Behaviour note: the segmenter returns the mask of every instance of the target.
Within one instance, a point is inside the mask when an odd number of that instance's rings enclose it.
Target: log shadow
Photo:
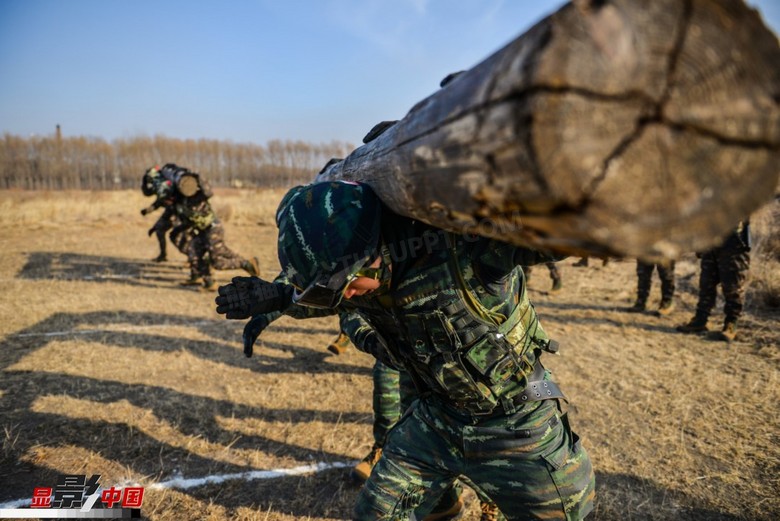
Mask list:
[[[77,337],[84,342],[140,349],[155,352],[173,352],[186,351],[206,360],[250,370],[257,373],[337,373],[361,375],[371,374],[369,368],[343,363],[333,363],[334,355],[325,350],[325,346],[320,350],[286,343],[257,341],[254,357],[248,361],[235,344],[241,342],[241,329],[244,324],[220,319],[199,319],[183,315],[142,312],[111,311],[77,314],[61,312],[55,314],[32,326],[10,335],[0,343],[0,350],[5,361],[2,366],[10,366],[32,350],[41,348],[53,341]],[[176,337],[164,334],[166,327],[193,327],[220,342]],[[328,332],[335,334],[335,330],[294,328],[279,328],[286,331],[313,333]],[[294,356],[281,359],[273,355],[273,351]],[[118,326],[128,329],[112,329]]]

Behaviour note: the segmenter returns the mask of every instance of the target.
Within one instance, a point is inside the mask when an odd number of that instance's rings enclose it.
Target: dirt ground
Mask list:
[[[138,194],[42,193],[0,192],[0,437],[0,508],[31,497],[34,486],[54,486],[58,474],[100,474],[102,487],[134,483],[146,487],[142,515],[148,520],[348,520],[357,490],[347,478],[347,467],[366,454],[371,445],[371,357],[352,349],[337,357],[324,349],[337,333],[336,319],[280,320],[266,331],[251,360],[242,355],[240,322],[226,321],[214,312],[213,294],[177,285],[187,277],[183,256],[171,249],[168,263],[153,263],[158,246],[145,232],[155,219],[137,212],[149,203]],[[591,261],[590,268],[574,268],[575,257],[561,262],[564,290],[552,295],[546,268],[536,268],[530,281],[530,295],[548,332],[561,343],[561,355],[545,358],[569,397],[572,424],[584,440],[597,472],[597,504],[592,520],[776,520],[780,512],[780,309],[765,307],[748,291],[747,309],[737,341],[728,344],[706,335],[680,335],[673,328],[692,317],[699,266],[692,254],[677,264],[678,298],[676,311],[669,317],[624,312],[634,299],[636,279],[633,260]],[[264,277],[276,275],[274,210],[281,193],[218,192],[216,208],[226,218],[227,244],[241,254],[259,256]],[[270,478],[263,474],[199,483],[185,480],[320,464],[325,470]],[[464,520],[479,519],[472,494]],[[217,272],[217,280],[224,284],[241,271]],[[720,306],[710,322],[713,330],[722,324]],[[651,308],[659,303],[658,279],[654,281]]]

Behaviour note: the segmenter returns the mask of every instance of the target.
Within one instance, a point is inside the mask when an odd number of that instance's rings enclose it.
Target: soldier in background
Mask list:
[[[670,314],[674,309],[675,276],[674,272],[675,266],[675,261],[669,261],[665,263],[648,263],[637,259],[636,274],[637,272],[637,294],[635,303],[626,311],[638,313],[645,311],[652,284],[652,278],[653,272],[657,269],[659,277],[661,281],[661,302],[657,313],[664,316]]]
[[[170,235],[171,242],[186,256],[189,234],[185,233],[186,228],[182,227],[173,207],[175,198],[175,188],[174,179],[172,175],[178,167],[173,164],[168,164],[161,168],[157,165],[148,169],[142,179],[142,193],[146,196],[156,196],[155,202],[140,211],[144,217],[162,207],[163,213],[148,231],[149,236],[156,235],[159,245],[160,254],[152,260],[156,262],[163,262],[167,260],[166,233],[170,230],[174,230]]]
[[[247,260],[228,248],[224,241],[224,228],[211,206],[209,200],[214,194],[208,182],[197,173],[169,162],[154,176],[155,167],[148,170],[149,178],[155,180],[155,188],[158,198],[148,209],[163,206],[172,208],[173,215],[181,222],[171,232],[171,239],[187,256],[190,269],[190,278],[181,285],[200,285],[207,290],[216,290],[216,285],[212,277],[211,269],[222,270],[241,269],[254,276],[259,276],[259,264],[257,258]],[[147,193],[147,175],[141,188]]]
[[[573,264],[572,265],[572,266],[577,267],[588,267],[589,265],[589,256],[585,256],[580,258],[580,260]],[[603,267],[607,266],[609,262],[609,258],[607,257],[603,257],[602,260],[602,267]]]
[[[725,320],[719,336],[722,340],[730,341],[736,338],[737,324],[743,310],[744,288],[749,268],[751,243],[748,219],[740,222],[737,226],[725,239],[721,245],[698,255],[701,260],[701,266],[698,301],[695,315],[688,323],[678,326],[677,330],[684,333],[697,333],[706,331],[708,318],[716,303],[718,283],[720,284],[725,301],[724,308]]]
[[[556,293],[562,290],[562,278],[556,262],[548,262],[544,264],[548,268],[550,277],[552,281],[552,285],[550,293]],[[531,274],[534,268],[530,266],[524,266],[523,269],[526,279],[527,284],[530,280]]]

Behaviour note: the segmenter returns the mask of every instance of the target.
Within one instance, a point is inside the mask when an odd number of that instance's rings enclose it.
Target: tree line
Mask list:
[[[103,190],[137,188],[146,169],[157,164],[174,163],[204,175],[214,186],[253,187],[282,187],[309,182],[318,171],[333,157],[343,158],[355,147],[345,142],[335,141],[322,144],[285,140],[271,140],[264,145],[205,139],[178,139],[161,136],[118,139],[109,142],[100,138],[82,137],[40,136],[22,137],[5,133],[0,143],[0,189],[43,189],[47,190],[78,189]]]

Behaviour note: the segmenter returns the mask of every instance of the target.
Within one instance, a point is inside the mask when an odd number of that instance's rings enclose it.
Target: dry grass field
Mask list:
[[[239,340],[243,323],[226,321],[214,312],[213,294],[177,286],[187,275],[183,256],[172,250],[167,263],[150,262],[157,252],[156,241],[145,234],[157,216],[140,217],[139,210],[151,202],[135,192],[0,192],[0,404],[0,505],[31,497],[34,486],[54,486],[58,474],[100,474],[102,486],[137,483],[147,488],[142,513],[148,520],[348,520],[356,491],[343,467],[363,456],[371,446],[371,358],[353,349],[338,357],[324,350],[337,331],[336,319],[280,320],[267,330],[251,359],[244,358]],[[531,294],[548,332],[562,344],[561,355],[545,359],[570,397],[574,428],[583,436],[597,471],[597,505],[592,520],[780,520],[780,319],[778,303],[780,260],[754,263],[746,313],[737,341],[727,344],[709,337],[678,335],[673,327],[689,319],[695,306],[698,265],[692,254],[678,262],[678,308],[670,317],[624,313],[633,300],[636,282],[634,261],[591,262],[591,268],[572,268],[573,258],[562,262],[564,291],[551,296],[546,269],[537,267],[530,282]],[[217,191],[215,206],[226,221],[227,244],[239,253],[259,256],[264,277],[275,276],[275,228],[272,215],[282,192]],[[777,203],[756,218],[757,237],[762,245],[777,244]],[[274,475],[258,471],[295,468],[323,463],[319,472]],[[477,507],[471,495],[466,520],[478,520]],[[222,284],[241,272],[217,272]],[[660,290],[656,279],[650,304],[657,305]],[[221,481],[215,478],[256,471],[250,475]],[[717,309],[711,327],[719,326],[723,315]]]

